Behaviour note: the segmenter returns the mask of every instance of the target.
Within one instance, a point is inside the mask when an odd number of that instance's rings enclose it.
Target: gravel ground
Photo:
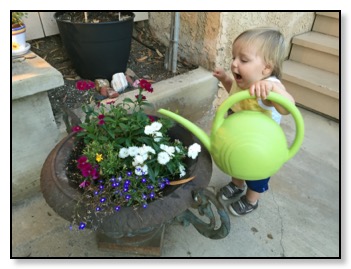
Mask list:
[[[55,118],[57,119],[61,116],[63,104],[72,109],[79,108],[87,100],[87,95],[75,89],[75,82],[81,79],[77,74],[66,52],[61,40],[60,35],[56,35],[30,41],[31,46],[31,50],[37,54],[62,73],[64,80],[64,86],[50,90],[48,93]],[[130,55],[127,67],[134,72],[137,78],[145,78],[149,80],[153,83],[161,81],[189,71],[197,68],[197,66],[187,63],[186,60],[178,61],[177,72],[178,73],[174,74],[164,68],[164,59],[166,52],[166,47],[157,41],[152,35],[146,22],[134,24],[134,30]]]

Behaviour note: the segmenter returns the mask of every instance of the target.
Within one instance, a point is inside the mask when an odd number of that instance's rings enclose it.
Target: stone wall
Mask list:
[[[178,57],[187,59],[187,61],[205,68],[211,70],[218,65],[228,70],[231,62],[231,52],[232,40],[243,31],[247,29],[259,26],[274,26],[279,27],[284,35],[288,44],[291,44],[292,37],[311,30],[315,16],[315,12],[180,12],[180,31],[179,40]],[[162,43],[168,46],[169,44],[171,17],[171,12],[149,12],[149,24],[152,32]],[[291,46],[287,46],[286,56],[288,56]]]

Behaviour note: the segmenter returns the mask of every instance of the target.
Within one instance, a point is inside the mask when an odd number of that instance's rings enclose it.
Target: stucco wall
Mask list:
[[[247,29],[259,26],[274,26],[279,27],[284,35],[289,45],[293,36],[306,32],[311,30],[315,16],[315,12],[180,12],[180,28],[178,56],[186,59],[187,61],[205,68],[211,70],[217,65],[222,67],[228,70],[231,62],[231,50],[232,42],[238,34]],[[149,22],[150,28],[154,35],[163,43],[168,46],[169,42],[171,18],[171,12],[149,12]],[[286,56],[288,56],[291,46],[287,46]]]

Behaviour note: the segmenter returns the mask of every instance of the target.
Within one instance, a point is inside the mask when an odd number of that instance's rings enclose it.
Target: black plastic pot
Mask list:
[[[78,75],[83,78],[93,80],[99,78],[111,80],[113,74],[126,71],[126,69],[130,53],[133,28],[135,14],[131,12],[122,12],[122,15],[128,15],[131,17],[123,21],[92,23],[76,23],[71,21],[63,16],[65,12],[56,12],[54,16],[57,23],[63,44],[69,56]]]

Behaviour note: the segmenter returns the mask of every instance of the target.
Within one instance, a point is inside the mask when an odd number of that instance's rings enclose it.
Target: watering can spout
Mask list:
[[[179,115],[167,110],[163,109],[159,109],[158,111],[159,113],[172,119],[178,123],[182,125],[197,137],[202,143],[206,148],[209,152],[211,149],[210,137],[199,127],[195,124]]]

